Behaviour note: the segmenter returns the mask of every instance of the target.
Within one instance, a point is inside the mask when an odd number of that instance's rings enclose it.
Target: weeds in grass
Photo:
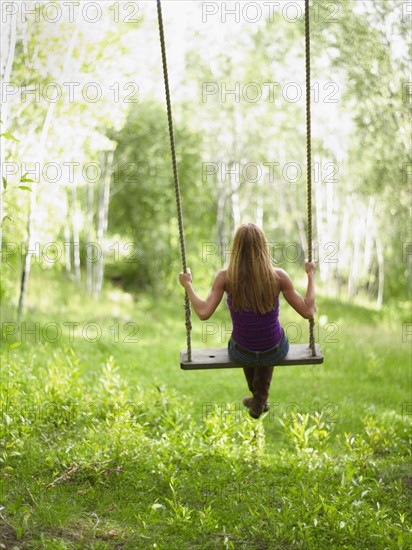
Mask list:
[[[270,423],[264,415],[257,422],[243,415],[240,422],[234,404],[217,405],[207,416],[194,415],[194,402],[161,380],[145,385],[131,385],[126,366],[111,353],[98,362],[66,345],[53,348],[41,342],[32,348],[10,344],[3,352],[0,389],[0,543],[9,548],[70,549],[149,548],[290,548],[322,550],[332,548],[410,548],[412,543],[410,500],[412,496],[411,455],[411,416],[394,411],[379,414],[372,408],[362,415],[359,430],[342,430],[326,411],[305,413],[291,411]],[[276,428],[281,452],[272,455],[266,452],[268,433]]]

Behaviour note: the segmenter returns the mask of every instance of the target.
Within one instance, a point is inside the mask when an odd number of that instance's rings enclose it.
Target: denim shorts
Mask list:
[[[286,356],[289,350],[289,343],[285,334],[284,337],[283,342],[279,349],[278,349],[271,354],[261,357],[259,351],[253,351],[255,357],[244,353],[239,350],[234,348],[232,337],[229,341],[228,346],[228,353],[232,360],[245,366],[272,366]]]

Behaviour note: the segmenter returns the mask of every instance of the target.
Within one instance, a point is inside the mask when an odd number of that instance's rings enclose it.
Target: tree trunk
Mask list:
[[[100,164],[102,171],[102,176],[98,183],[97,200],[97,225],[96,242],[98,250],[98,259],[95,265],[95,274],[93,290],[93,296],[95,300],[98,300],[100,293],[100,265],[103,258],[102,240],[103,228],[103,207],[104,185],[104,181],[106,169],[103,154],[100,157]]]
[[[256,189],[257,196],[256,217],[256,225],[262,229],[263,231],[263,212],[264,214],[263,200],[262,191],[263,187],[262,183],[259,178],[257,185],[257,191]]]
[[[348,297],[349,301],[352,301],[357,291],[360,259],[360,248],[361,224],[363,223],[363,219],[359,211],[359,202],[357,201],[355,212],[356,219],[353,223],[352,250],[352,255],[349,274],[348,287]]]
[[[378,265],[378,272],[379,276],[378,283],[378,292],[376,304],[377,308],[382,308],[384,289],[384,260],[382,244],[380,239],[378,235],[376,235],[376,245]]]
[[[240,214],[239,197],[238,189],[240,184],[239,179],[239,175],[231,172],[234,170],[235,163],[231,160],[229,164],[230,176],[231,202],[233,230],[237,228],[240,224],[240,220],[241,218]]]
[[[370,273],[367,290],[368,298],[372,300],[373,298],[373,294],[375,293],[375,289],[376,287],[374,279],[378,274],[378,266],[377,261],[374,260],[371,266]]]
[[[4,81],[6,83],[10,81],[15,52],[17,19],[17,13],[13,14],[10,21],[10,27],[8,32],[2,32],[2,48],[4,52],[5,45],[4,43],[9,37],[8,46],[7,60],[3,74],[1,76],[1,85]],[[3,201],[2,196],[4,187],[3,186],[3,169],[5,161],[5,139],[0,136],[0,249],[3,250],[3,232],[2,228],[3,220]],[[8,119],[8,102],[6,101],[2,104],[1,117],[2,122],[0,125],[1,130],[0,133],[6,131]]]
[[[319,251],[319,261],[322,262],[322,267],[320,270],[320,280],[325,283],[328,279],[328,264],[323,261],[324,243],[323,239],[325,234],[324,227],[324,211],[322,181],[322,177],[320,174],[319,177],[315,179],[315,219],[314,227],[316,224],[316,232],[318,236],[316,247]],[[315,160],[321,167],[321,160],[317,158]],[[313,245],[313,243],[308,243],[308,247]]]
[[[225,210],[226,200],[225,187],[221,186],[217,203],[217,222],[218,244],[218,248],[220,251],[223,247],[226,239],[225,226]]]
[[[346,248],[346,244],[348,239],[349,223],[349,213],[352,207],[352,196],[346,196],[346,199],[343,211],[343,218],[341,226],[340,235],[340,239],[338,243],[338,247],[340,260],[338,263],[337,275],[338,289],[338,297],[341,297],[342,288],[344,284],[344,275],[345,277],[344,268],[343,255]]]
[[[335,225],[334,216],[334,183],[330,180],[326,182],[326,202],[325,215],[322,226],[322,238],[318,232],[319,240],[322,240],[322,251],[324,246],[327,246],[326,250],[330,251],[330,243],[334,246]],[[322,263],[321,276],[323,275],[323,281],[333,281],[333,270],[334,264],[332,261],[334,257],[330,257],[329,261]],[[332,294],[333,289],[331,284],[328,289],[328,295]],[[323,165],[323,161],[321,166]],[[334,256],[333,252],[332,256]]]
[[[27,238],[28,244],[26,254],[24,260],[21,281],[20,295],[18,306],[18,313],[19,319],[22,315],[24,310],[27,289],[31,266],[31,260],[33,253],[33,248],[36,242],[36,233],[35,221],[37,202],[37,182],[34,178],[30,195],[29,211],[27,225]],[[39,166],[43,166],[49,130],[53,119],[56,103],[49,103],[49,105],[40,137],[39,151],[40,151],[38,162]],[[76,43],[78,35],[78,25],[74,30],[70,41],[68,47],[63,65],[63,69],[57,82],[64,82],[64,77]]]
[[[92,255],[91,247],[90,246],[93,232],[92,231],[93,226],[94,202],[94,183],[89,180],[87,188],[87,222],[86,247],[88,254],[86,254],[86,289],[89,294],[92,294],[93,288],[93,262],[94,258]]]
[[[296,217],[296,222],[298,229],[300,241],[300,244],[304,257],[308,249],[307,237],[305,231],[304,223],[301,217]]]
[[[108,222],[108,215],[110,192],[110,183],[111,177],[110,168],[113,158],[113,153],[110,152],[103,156],[104,160],[102,164],[104,168],[102,183],[100,187],[98,206],[98,221],[97,240],[99,247],[100,256],[97,265],[97,274],[95,287],[94,298],[98,299],[102,290],[104,273],[104,242],[107,230]]]
[[[71,188],[72,199],[71,218],[71,223],[73,239],[73,255],[74,273],[74,277],[78,285],[80,285],[81,279],[80,251],[79,224],[79,220],[77,204],[77,188],[75,183],[73,181]]]
[[[66,274],[69,279],[72,275],[71,271],[72,267],[71,256],[71,242],[70,219],[70,205],[68,191],[69,190],[65,189],[65,194],[66,202],[65,200],[66,208],[66,222],[64,226],[65,252],[65,260]]]
[[[366,221],[365,239],[364,260],[364,269],[367,274],[368,272],[368,279],[370,278],[370,274],[369,269],[371,263],[373,242],[374,224],[374,213],[375,199],[372,195],[369,199],[369,202],[367,210]]]

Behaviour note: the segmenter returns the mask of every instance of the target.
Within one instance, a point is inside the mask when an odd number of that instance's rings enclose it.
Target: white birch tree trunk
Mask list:
[[[257,197],[257,204],[256,208],[255,221],[256,225],[262,229],[263,231],[263,217],[264,211],[263,200],[262,191],[263,187],[262,182],[260,177],[257,183],[257,191],[256,189]]]
[[[352,301],[357,292],[360,261],[360,245],[362,228],[361,225],[363,222],[359,206],[359,201],[357,200],[354,214],[356,215],[352,225],[353,229],[352,242],[352,255],[351,259],[348,283],[348,297],[349,301]]]
[[[315,172],[314,184],[315,186],[315,215],[316,233],[318,237],[316,243],[316,247],[319,252],[319,263],[321,264],[320,275],[320,280],[323,282],[327,281],[328,271],[327,265],[324,261],[323,252],[324,241],[323,243],[324,227],[323,221],[324,215],[323,196],[322,181],[322,177],[321,173],[316,176],[316,170]],[[319,158],[316,158],[316,164],[321,165]],[[313,245],[312,243],[308,243],[308,247]],[[314,252],[314,258],[316,255]]]
[[[87,190],[87,222],[86,245],[86,249],[90,251],[91,247],[89,246],[91,243],[93,232],[94,196],[94,182],[90,181],[89,180]],[[87,293],[92,294],[93,288],[93,257],[89,257],[89,255],[86,255],[86,289]]]
[[[104,242],[106,236],[108,224],[108,216],[110,192],[111,173],[110,168],[113,158],[113,153],[110,152],[104,155],[104,161],[102,164],[104,167],[104,171],[102,181],[100,188],[98,206],[98,219],[97,240],[99,247],[100,256],[97,265],[97,274],[95,286],[94,297],[97,300],[100,296],[103,285],[104,271],[104,264],[105,258],[104,251],[105,247]]]
[[[77,201],[77,187],[74,181],[71,186],[72,203],[71,214],[71,223],[73,239],[73,254],[74,276],[76,282],[80,287],[81,279],[81,273],[80,250],[80,240],[79,219]]]
[[[2,51],[7,53],[5,57],[6,61],[2,66],[5,69],[1,71],[0,84],[0,88],[5,83],[9,82],[11,76],[15,53],[16,38],[17,32],[17,12],[12,15],[8,30],[3,22],[1,28],[2,33],[1,42]],[[5,161],[5,138],[0,136],[0,250],[3,250],[3,196],[3,169]],[[7,100],[1,103],[0,126],[0,134],[6,131],[8,120],[9,104]],[[1,260],[1,267],[3,263]]]
[[[235,166],[235,162],[231,161],[229,164],[229,173],[230,181],[231,197],[232,215],[233,229],[236,229],[240,224],[241,217],[240,213],[239,196],[238,190],[240,183],[239,178],[240,178],[239,174],[236,174]]]
[[[376,235],[376,246],[378,265],[378,276],[379,274],[378,283],[378,291],[376,303],[377,309],[382,307],[384,291],[384,259],[382,243],[380,239],[379,235]]]
[[[372,259],[373,240],[374,226],[374,213],[375,199],[372,195],[369,199],[366,218],[365,242],[364,257],[363,267],[365,271],[369,274],[370,270],[369,270]]]
[[[71,247],[70,214],[70,205],[68,191],[66,188],[65,193],[66,219],[66,222],[64,226],[64,237],[65,241],[64,245],[65,253],[65,262],[66,274],[69,279],[72,275],[71,271],[72,267],[71,258]]]
[[[27,239],[28,243],[23,265],[20,294],[18,305],[18,316],[21,317],[23,313],[25,304],[25,300],[31,268],[31,259],[34,252],[33,248],[36,242],[36,228],[35,219],[37,207],[37,189],[38,183],[35,178],[32,184],[32,191],[30,195],[29,211],[27,223]],[[52,101],[49,105],[41,133],[39,145],[39,152],[38,163],[41,168],[43,165],[46,152],[47,139],[55,111],[56,103]],[[68,68],[78,36],[78,25],[76,25],[70,40],[65,57],[61,74],[57,82],[60,83],[64,82],[64,77]]]

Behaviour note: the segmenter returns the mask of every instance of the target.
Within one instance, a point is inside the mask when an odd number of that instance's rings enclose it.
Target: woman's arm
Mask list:
[[[280,279],[280,288],[286,300],[300,315],[306,319],[311,319],[316,311],[315,292],[315,281],[316,261],[308,262],[306,259],[305,264],[305,269],[308,277],[307,290],[304,299],[295,289],[293,283],[287,272],[282,269],[276,269]]]
[[[179,273],[179,282],[186,290],[193,308],[199,319],[203,321],[209,319],[221,302],[225,290],[226,276],[226,270],[220,270],[217,274],[213,283],[212,288],[207,297],[204,301],[197,295],[192,286],[192,278],[189,267],[186,273]]]

